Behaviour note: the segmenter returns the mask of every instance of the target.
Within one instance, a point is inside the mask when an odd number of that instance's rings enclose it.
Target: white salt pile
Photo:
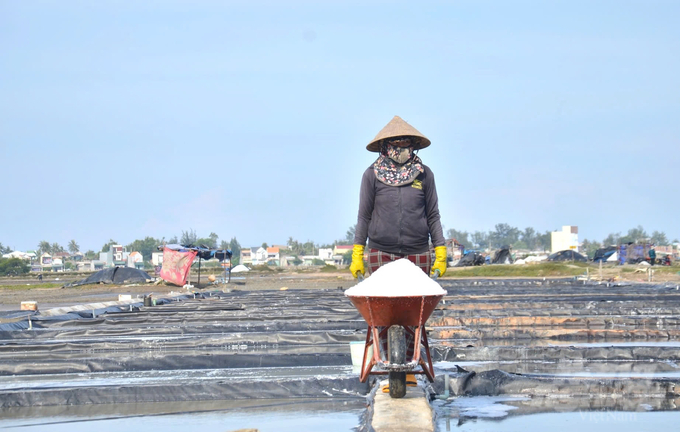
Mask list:
[[[366,296],[389,297],[415,296],[432,295],[443,295],[447,293],[438,283],[426,275],[423,270],[407,259],[400,259],[382,266],[368,278],[351,288],[345,291],[345,296]]]

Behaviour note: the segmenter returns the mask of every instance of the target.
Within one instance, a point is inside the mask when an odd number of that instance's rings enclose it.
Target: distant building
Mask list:
[[[336,245],[333,249],[333,255],[342,255],[348,252],[353,250],[353,245]]]
[[[51,270],[53,260],[51,255],[49,253],[45,252],[40,256],[39,260],[39,264],[43,269],[48,271]]]
[[[333,250],[332,248],[320,248],[319,250],[319,254],[318,254],[320,259],[325,261],[328,260],[332,260],[334,255]]]
[[[58,258],[62,260],[64,262],[69,259],[71,258],[71,254],[65,251],[61,252],[58,252],[53,254],[53,259],[57,259]]]
[[[253,247],[251,249],[252,265],[259,265],[266,264],[268,256],[267,249],[260,247]]]
[[[121,245],[111,245],[109,252],[100,252],[99,260],[105,262],[108,268],[116,266],[127,266],[128,253],[125,247]]]
[[[136,251],[133,251],[128,255],[127,260],[127,267],[128,267],[139,269],[143,269],[144,268],[143,257],[141,253]]]
[[[54,258],[52,261],[52,271],[59,272],[63,272],[65,268],[63,260],[60,258]]]
[[[76,264],[76,270],[80,272],[90,271],[94,271],[94,266],[92,261],[81,261]]]
[[[283,267],[295,266],[295,261],[299,260],[300,259],[296,256],[291,255],[287,255],[285,256],[281,256],[280,259],[280,265]],[[298,263],[299,264],[301,263],[301,259]]]
[[[31,260],[31,256],[27,253],[22,252],[18,251],[15,251],[2,255],[2,258],[17,258],[27,260]]]
[[[315,255],[307,255],[302,257],[303,265],[307,266],[311,266],[315,264],[313,263],[320,258],[319,257]]]
[[[563,226],[561,231],[556,231],[551,233],[551,253],[553,253],[564,250],[573,250],[578,252],[578,226]]]
[[[162,265],[163,261],[163,252],[153,252],[152,255],[151,261],[153,266],[157,266]]]
[[[253,256],[252,255],[252,251],[251,253],[252,248],[242,248],[240,256],[240,260],[239,263],[244,265],[248,264],[252,265]]]
[[[278,247],[268,247],[267,250],[267,259],[266,261],[268,265],[279,266],[280,264],[280,248]]]

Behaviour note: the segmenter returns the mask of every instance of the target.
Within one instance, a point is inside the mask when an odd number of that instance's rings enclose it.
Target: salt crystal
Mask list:
[[[345,291],[346,296],[396,297],[411,296],[436,295],[445,295],[446,291],[435,281],[426,275],[421,268],[417,266],[407,259],[400,259],[382,266],[369,277],[363,281]]]

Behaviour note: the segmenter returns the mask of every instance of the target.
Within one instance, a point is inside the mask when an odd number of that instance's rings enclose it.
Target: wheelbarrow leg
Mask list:
[[[398,325],[394,325],[389,328],[388,333],[389,362],[393,364],[405,364],[406,350],[404,328]],[[406,392],[406,372],[389,371],[389,393],[392,398],[401,398],[405,396]]]
[[[377,362],[375,352],[376,354],[376,347],[375,338],[378,334],[376,328],[370,325],[367,332],[360,376],[360,382],[366,382],[371,371],[373,367]],[[373,355],[369,355],[369,348],[373,346]]]
[[[427,359],[426,363],[421,357],[421,366],[427,377],[430,382],[434,382],[434,370],[432,362],[431,354],[426,331],[423,326],[421,334],[423,347],[425,348]]]
[[[367,365],[367,359],[369,351],[369,347],[370,347],[372,343],[371,334],[372,330],[370,326],[369,326],[366,337],[362,362],[360,378],[360,382],[366,382],[368,376],[373,365],[372,362],[372,358],[369,359]]]

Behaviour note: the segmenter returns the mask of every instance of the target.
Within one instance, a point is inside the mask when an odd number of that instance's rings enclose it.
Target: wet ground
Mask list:
[[[360,385],[351,367],[348,342],[364,339],[365,322],[341,292],[350,282],[338,278],[337,288],[271,290],[246,288],[226,293],[212,292],[153,307],[130,306],[73,315],[33,316],[30,331],[25,317],[6,311],[0,323],[0,403],[4,412],[0,427],[40,423],[40,430],[57,431],[66,426],[58,419],[77,417],[77,424],[90,424],[98,416],[115,418],[95,421],[104,428],[147,424],[170,429],[175,424],[203,423],[206,430],[232,430],[244,427],[258,427],[262,430],[285,430],[286,421],[306,429],[350,430],[360,422],[368,387]],[[457,397],[435,401],[439,430],[543,430],[553,424],[565,425],[559,430],[646,430],[680,421],[680,293],[675,286],[643,284],[621,286],[556,280],[512,280],[440,281],[448,293],[427,324],[437,375],[451,374]],[[300,406],[272,418],[278,429],[267,429],[266,419],[238,407],[243,403],[263,404],[292,397],[296,401],[314,399],[331,403],[318,411]],[[147,419],[156,403],[216,406],[225,402],[236,411],[193,414],[183,410]],[[133,401],[140,410],[133,419],[126,414],[98,414],[95,408],[129,406]],[[323,421],[327,418],[346,418],[335,428],[305,421]],[[262,426],[245,424],[256,417]],[[66,405],[77,411],[58,411]]]
[[[602,410],[585,410],[574,412],[545,413],[528,415],[519,415],[499,418],[495,416],[505,408],[492,409],[487,406],[480,409],[466,407],[462,409],[468,413],[475,414],[473,418],[458,420],[459,414],[441,416],[436,423],[440,431],[477,432],[501,431],[506,432],[541,432],[552,429],[564,432],[600,432],[605,431],[632,432],[666,430],[673,430],[677,429],[678,414],[674,412],[645,412]],[[451,407],[455,412],[459,407]]]
[[[365,405],[359,401],[300,400],[273,399],[265,401],[231,401],[166,404],[122,404],[114,406],[97,406],[61,408],[23,409],[4,409],[0,427],[7,430],[28,431],[76,432],[96,430],[102,432],[163,430],[167,432],[197,430],[204,432],[221,432],[242,429],[256,429],[262,432],[277,431],[323,430],[329,432],[348,431],[357,426]]]

